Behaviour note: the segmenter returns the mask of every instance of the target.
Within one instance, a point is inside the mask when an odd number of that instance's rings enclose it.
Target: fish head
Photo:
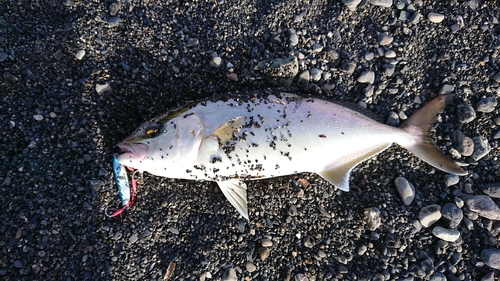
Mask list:
[[[201,119],[196,114],[190,114],[176,117],[171,119],[161,116],[143,124],[130,136],[118,144],[118,147],[125,152],[117,157],[119,162],[123,165],[143,171],[158,175],[167,175],[167,170],[187,165],[195,160],[198,155],[199,148],[204,136],[204,127]]]

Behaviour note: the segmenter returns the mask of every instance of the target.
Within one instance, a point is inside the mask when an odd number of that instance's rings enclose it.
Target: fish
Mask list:
[[[418,110],[398,127],[389,126],[373,119],[374,113],[365,108],[363,112],[345,104],[331,102],[320,98],[304,97],[288,93],[276,93],[264,97],[254,96],[246,100],[231,99],[224,101],[206,101],[190,104],[170,111],[143,124],[130,136],[117,145],[124,152],[116,158],[123,165],[161,177],[194,180],[215,181],[225,196],[241,215],[248,220],[247,193],[246,181],[289,175],[304,172],[316,173],[342,191],[349,191],[349,179],[351,171],[360,163],[382,152],[395,143],[411,152],[420,159],[444,172],[459,175],[467,174],[462,168],[465,164],[453,161],[440,151],[430,138],[429,134],[436,117],[444,110],[449,95],[440,95]]]

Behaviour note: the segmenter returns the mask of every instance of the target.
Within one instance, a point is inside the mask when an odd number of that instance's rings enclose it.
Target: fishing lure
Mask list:
[[[122,206],[121,208],[115,211],[111,214],[109,214],[105,211],[106,216],[110,217],[114,217],[120,214],[134,204],[135,195],[136,189],[136,182],[133,174],[131,181],[132,189],[130,188],[130,184],[128,178],[127,171],[125,166],[121,165],[115,155],[112,162],[113,169],[114,179],[118,192],[118,196],[121,202]]]

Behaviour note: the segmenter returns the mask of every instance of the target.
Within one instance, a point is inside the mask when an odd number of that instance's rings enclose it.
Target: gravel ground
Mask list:
[[[500,208],[500,173],[499,168],[500,108],[495,104],[500,94],[500,5],[496,0],[446,1],[409,0],[279,1],[218,0],[196,1],[148,1],[5,0],[0,3],[0,222],[0,280],[419,280],[492,280],[500,276]],[[397,146],[355,168],[351,178],[351,192],[341,192],[312,173],[248,182],[250,222],[240,217],[213,183],[160,178],[145,174],[133,209],[114,219],[104,217],[105,207],[117,208],[119,203],[112,180],[111,161],[119,142],[144,121],[192,100],[242,97],[276,90],[360,103],[394,126],[439,93],[455,93],[455,97],[440,118],[433,137],[445,153],[468,164],[469,175],[458,178],[433,169]]]

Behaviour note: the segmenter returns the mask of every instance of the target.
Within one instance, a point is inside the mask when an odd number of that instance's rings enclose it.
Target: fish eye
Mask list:
[[[148,126],[145,130],[145,135],[149,138],[154,138],[161,134],[161,125],[157,124],[155,124]]]

